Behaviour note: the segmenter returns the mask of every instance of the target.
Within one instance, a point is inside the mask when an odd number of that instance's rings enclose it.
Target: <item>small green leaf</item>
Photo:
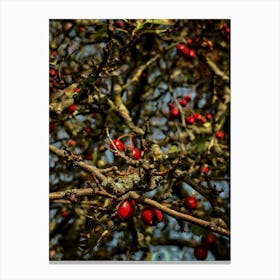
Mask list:
[[[173,145],[168,149],[167,153],[170,154],[177,153],[181,151],[179,147],[175,145]]]

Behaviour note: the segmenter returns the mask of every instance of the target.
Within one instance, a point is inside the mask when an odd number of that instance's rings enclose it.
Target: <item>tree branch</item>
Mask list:
[[[92,165],[77,160],[77,156],[68,154],[64,151],[59,149],[52,145],[49,146],[50,151],[60,157],[68,160],[73,162],[73,163],[82,169],[91,173],[95,174],[96,177],[102,181],[106,180],[108,178],[100,172],[99,169]]]
[[[214,232],[216,232],[226,236],[230,236],[230,231],[227,229],[219,226],[214,222],[206,221],[199,218],[197,218],[188,214],[183,213],[176,211],[161,204],[160,203],[148,198],[144,198],[143,201],[146,204],[156,208],[175,218],[183,220],[196,224]],[[137,200],[137,199],[141,199],[140,195],[135,192],[130,192],[130,197]]]

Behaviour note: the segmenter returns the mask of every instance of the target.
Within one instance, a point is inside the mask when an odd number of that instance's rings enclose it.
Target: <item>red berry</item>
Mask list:
[[[186,122],[189,124],[194,124],[195,120],[194,116],[191,115],[191,116],[186,117]]]
[[[171,102],[170,103],[169,101],[168,106],[171,111],[172,108],[176,108],[175,104]]]
[[[212,114],[208,113],[206,116],[207,119],[210,120],[213,118]]]
[[[196,53],[194,49],[190,49],[188,52],[188,56],[191,58],[195,58],[196,57]]]
[[[195,196],[187,196],[186,198],[185,196],[184,203],[185,207],[189,209],[189,210],[193,210],[197,208],[198,204],[197,199]]]
[[[69,214],[67,210],[63,210],[62,212],[61,210],[61,216],[65,218],[69,216]]]
[[[209,169],[208,165],[204,165],[201,169],[201,173],[202,172],[206,174],[208,173]]]
[[[216,240],[214,235],[210,233],[208,233],[206,240],[206,242],[209,246],[215,244]]]
[[[51,76],[55,76],[56,75],[56,71],[54,69],[50,69],[49,72],[50,77]]]
[[[195,256],[197,260],[205,260],[207,257],[207,248],[204,247],[206,246],[200,245],[199,245],[195,247],[194,250],[194,256]]]
[[[192,45],[193,44],[193,40],[190,38],[188,38],[187,41],[189,45]]]
[[[113,142],[116,147],[119,151],[123,151],[124,149],[124,145],[122,141],[118,139],[114,139],[116,140],[113,140]],[[115,149],[113,145],[114,144],[110,144],[110,149],[113,150]]]
[[[201,114],[197,113],[194,115],[194,118],[196,122],[205,123],[206,121],[205,116],[204,118]]]
[[[75,141],[71,139],[68,140],[68,145],[71,147],[75,146]]]
[[[183,108],[184,107],[187,105],[188,101],[187,100],[183,98],[183,99],[180,100],[180,104]]]
[[[216,243],[216,239],[214,235],[212,233],[208,233],[208,235],[207,236],[202,238],[201,243],[201,245],[205,247],[206,249],[213,248]]]
[[[162,220],[163,216],[161,211],[155,208],[151,207],[147,207],[143,209],[141,213],[141,217],[144,223],[146,223],[148,225],[155,225],[159,223]]]
[[[183,54],[183,55],[187,55],[188,53],[188,49],[185,44],[181,43],[178,43],[177,48],[177,52]]]
[[[170,107],[170,115],[171,119],[175,118],[179,118],[180,114],[180,112],[178,108],[174,106],[175,107]]]
[[[191,99],[190,95],[187,95],[183,98],[188,102],[192,101],[191,100]]]
[[[221,139],[223,139],[225,135],[223,131],[217,131],[215,134],[216,138]]]
[[[69,106],[68,112],[71,114],[75,112],[77,105],[75,104],[73,104]]]
[[[122,28],[124,26],[124,22],[121,20],[120,20],[116,22],[116,26],[120,28]]]
[[[133,147],[133,157],[136,161],[137,160],[141,157],[141,153],[140,150],[135,147]]]
[[[134,200],[132,199],[126,199],[128,200],[124,200],[120,205],[117,211],[118,216],[122,219],[126,219],[130,218],[134,215],[136,207],[136,204]]]

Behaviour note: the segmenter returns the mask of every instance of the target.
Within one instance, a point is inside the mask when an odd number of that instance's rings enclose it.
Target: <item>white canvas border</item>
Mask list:
[[[1,1],[1,125],[1,133],[0,248],[0,279],[113,279],[233,279],[279,279],[279,220],[279,54],[279,1],[103,1],[10,1]],[[48,263],[48,89],[48,18],[154,18],[230,18],[232,34],[232,210],[232,252],[230,264],[178,265],[131,264],[127,265],[107,264],[77,264],[57,265]]]

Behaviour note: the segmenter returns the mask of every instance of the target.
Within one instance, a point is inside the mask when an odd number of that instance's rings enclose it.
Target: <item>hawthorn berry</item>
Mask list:
[[[188,53],[188,49],[186,45],[182,43],[178,43],[177,48],[177,52],[183,54],[183,55],[187,55]]]
[[[134,215],[136,207],[136,205],[135,200],[131,199],[126,199],[128,200],[124,200],[120,205],[117,211],[118,217],[122,219],[126,219],[130,218]]]
[[[172,108],[176,108],[175,104],[171,102],[170,103],[169,101],[168,106],[171,111]]]
[[[212,114],[208,113],[206,116],[207,119],[210,120],[213,118]]]
[[[55,76],[56,75],[56,71],[55,70],[51,68],[49,71],[49,75],[51,76]]]
[[[163,216],[161,211],[155,208],[151,207],[147,207],[142,210],[141,215],[142,221],[146,224],[152,226],[157,224],[161,221],[162,221]]]
[[[215,133],[215,137],[219,139],[223,139],[225,135],[223,131],[218,131]]]
[[[191,38],[187,38],[187,42],[190,46],[191,45],[193,44],[193,40]]]
[[[192,210],[196,209],[198,205],[197,198],[194,196],[187,196],[186,198],[185,196],[184,202],[184,206],[190,210]]]
[[[70,114],[74,113],[77,107],[77,105],[75,104],[73,104],[69,106],[68,111]]]
[[[135,147],[133,147],[133,157],[136,161],[137,160],[141,157],[141,153],[139,149]]]
[[[116,26],[120,28],[124,27],[124,22],[122,20],[118,20],[116,23]]]
[[[124,149],[124,145],[122,141],[118,139],[115,139],[114,141],[113,139],[114,146],[112,143],[110,145],[110,149],[112,150],[116,149],[114,147],[115,144],[116,148],[120,151],[123,151]]]
[[[191,100],[191,99],[190,95],[187,95],[183,98],[188,102],[192,101]]]
[[[208,233],[205,239],[205,236],[202,240],[201,244],[205,246],[207,248],[212,246],[216,243],[216,239],[214,235],[212,233]]]
[[[63,210],[62,212],[61,210],[61,215],[64,219],[65,218],[69,216],[69,212],[67,210]]]
[[[169,108],[170,112],[170,119],[175,119],[179,117],[180,116],[180,112],[178,108],[176,107],[174,103],[168,103]]]
[[[183,107],[185,107],[187,105],[188,101],[186,99],[182,98],[180,101],[180,105]]]
[[[191,115],[191,116],[186,117],[186,122],[189,124],[194,124],[195,120],[194,116]]]
[[[194,250],[194,255],[197,260],[205,260],[207,257],[208,251],[206,247],[202,245],[199,245],[195,247]]]
[[[68,141],[68,145],[71,147],[75,146],[76,143],[75,142],[73,139],[69,139]]]
[[[201,123],[205,123],[206,121],[205,117],[203,117],[200,113],[196,113],[194,116],[195,121]]]
[[[194,49],[190,49],[188,52],[188,56],[191,58],[195,58],[196,57],[196,53]]]
[[[206,174],[208,173],[209,169],[208,165],[204,165],[201,169],[201,173],[202,172]]]

